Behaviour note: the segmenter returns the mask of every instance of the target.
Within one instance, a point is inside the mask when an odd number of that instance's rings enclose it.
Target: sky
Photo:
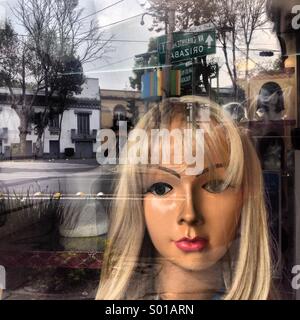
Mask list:
[[[112,48],[108,55],[107,59],[92,64],[85,67],[85,72],[87,76],[94,77],[98,77],[100,82],[101,89],[130,89],[129,78],[132,74],[132,69],[134,65],[134,56],[138,54],[146,52],[148,47],[148,42],[151,36],[157,36],[157,33],[148,31],[151,21],[151,17],[147,16],[145,18],[146,25],[142,26],[141,23],[142,15],[145,11],[140,4],[140,0],[124,0],[124,1],[99,13],[97,17],[99,26],[104,26],[125,19],[136,16],[137,17],[121,23],[105,28],[104,29],[108,39],[111,35],[115,41],[111,44]],[[94,0],[94,12],[100,10],[119,1],[117,0],[102,0],[100,1]],[[87,1],[82,0],[80,4]],[[126,43],[126,40],[131,41]],[[121,42],[116,41],[121,40]]]
[[[99,78],[100,88],[105,89],[130,90],[129,78],[132,74],[132,69],[134,65],[134,56],[146,52],[150,37],[158,37],[157,33],[147,30],[151,25],[151,16],[145,16],[145,24],[141,25],[142,14],[147,10],[140,5],[146,0],[79,0],[79,6],[84,10],[82,14],[83,17],[91,14],[91,16],[87,21],[92,18],[96,18],[99,26],[105,33],[102,38],[109,39],[112,35],[114,40],[111,44],[111,48],[104,58],[99,61],[85,65],[84,70],[87,77]],[[273,58],[263,58],[259,57],[259,50],[277,49],[279,52],[279,47],[277,38],[270,29],[256,31],[252,47],[258,51],[252,51],[251,55],[251,59],[260,65],[275,60],[279,53]],[[215,59],[221,65],[220,76],[220,87],[230,86],[231,84],[224,62],[224,57],[221,49],[217,49],[217,55],[209,57]],[[5,0],[0,0],[0,9],[2,5],[9,7],[14,7],[18,0],[10,0],[9,3]],[[237,50],[238,59],[243,60],[245,56],[243,48]],[[135,18],[119,23],[119,21],[130,18],[136,16]],[[22,32],[17,24],[14,24],[18,32]],[[10,13],[8,8],[8,14],[14,22],[14,18]],[[105,25],[116,23],[115,25],[105,27]],[[266,26],[267,28],[272,26]]]

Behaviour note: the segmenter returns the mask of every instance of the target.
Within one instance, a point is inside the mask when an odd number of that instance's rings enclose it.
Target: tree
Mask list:
[[[157,46],[156,39],[154,38],[150,38],[148,46],[148,49],[147,53],[140,57],[136,58],[135,59],[135,65],[133,70],[134,76],[129,78],[130,84],[131,87],[140,91],[142,87],[141,82],[142,75],[144,74],[147,69],[152,68],[154,69],[158,65],[157,50]]]
[[[213,23],[217,33],[217,38],[221,45],[225,60],[225,64],[233,86],[236,98],[238,95],[238,86],[237,81],[238,75],[236,66],[237,62],[237,52],[238,44],[243,44],[246,48],[246,58],[248,66],[250,47],[255,29],[256,30],[267,22],[265,15],[265,0],[204,0],[200,1],[196,0],[172,0],[176,7],[176,31],[183,31],[191,27],[207,23]],[[168,23],[166,19],[166,11],[168,7],[166,3],[159,0],[149,0],[150,6],[149,12],[154,16],[152,28],[154,30],[159,31],[165,23]]]
[[[60,81],[66,59],[77,60],[82,65],[103,58],[109,49],[110,38],[103,41],[104,33],[99,29],[95,19],[86,26],[87,20],[82,15],[84,11],[78,9],[78,0],[19,0],[13,11],[18,23],[24,28],[24,35],[18,37],[15,33],[15,46],[10,46],[15,54],[7,55],[6,65],[13,68],[2,68],[1,79],[9,89],[13,106],[20,118],[21,125],[19,129],[20,133],[21,154],[25,154],[26,138],[28,131],[28,123],[33,119],[39,119],[36,124],[36,130],[38,134],[37,143],[37,154],[41,155],[43,151],[42,137],[48,122],[48,117],[51,113],[53,96],[60,96],[65,90],[64,86],[60,88],[58,84],[65,84],[66,77],[70,77],[70,81],[75,78],[67,72],[64,81]],[[35,118],[33,104],[38,93],[43,93],[45,101],[45,108],[43,113]],[[22,98],[18,97],[13,90],[16,83],[22,88]],[[28,99],[28,88],[32,89],[32,99]],[[74,85],[75,91],[68,89],[68,95],[72,92],[76,93],[76,80]]]
[[[268,20],[266,17],[266,0],[241,0],[241,7],[240,24],[242,31],[244,42],[246,46],[246,63],[245,78],[248,78],[249,74],[249,60],[250,46],[254,35],[254,31],[266,24]]]
[[[212,3],[212,11],[207,11],[205,19],[210,22],[215,26],[217,33],[218,39],[221,44],[223,52],[228,73],[231,79],[233,86],[234,94],[237,99],[238,90],[237,77],[237,61],[236,54],[238,31],[238,25],[240,5],[240,0],[222,0],[218,1],[214,0]],[[230,58],[230,52],[231,56],[232,60]]]
[[[64,113],[68,108],[68,100],[75,94],[80,94],[82,90],[82,86],[85,81],[82,65],[78,58],[72,57],[65,57],[64,60],[57,61],[56,66],[57,77],[50,77],[51,82],[50,85],[51,91],[55,92],[55,95],[51,97],[48,103],[48,107],[41,112],[35,112],[32,122],[35,124],[35,132],[38,137],[38,141],[41,141],[45,128],[49,125],[49,121],[56,115],[60,115],[59,126],[59,135],[58,142],[61,138],[62,124]],[[41,147],[37,151],[42,152]],[[37,155],[41,156],[41,153]]]
[[[68,107],[67,100],[75,94],[80,94],[82,90],[82,86],[85,81],[85,78],[83,74],[83,70],[81,61],[77,58],[73,57],[66,57],[61,65],[61,69],[60,76],[57,82],[52,84],[51,86],[57,86],[56,91],[59,98],[59,102],[55,109],[55,113],[59,114],[61,115],[60,119],[59,128],[59,135],[58,142],[61,138],[62,128],[62,123],[64,112]]]
[[[10,80],[15,79],[15,74],[17,70],[16,66],[18,61],[16,54],[16,48],[18,43],[18,39],[16,34],[13,29],[10,22],[8,20],[3,28],[0,29],[0,85],[3,86]]]
[[[18,5],[14,11],[16,17],[25,30],[30,41],[31,46],[31,50],[35,52],[39,60],[41,67],[41,74],[43,81],[43,86],[45,101],[45,109],[38,122],[37,131],[36,154],[41,157],[43,150],[43,134],[48,122],[48,116],[52,108],[51,103],[52,96],[56,94],[60,91],[58,87],[50,84],[62,83],[59,80],[61,72],[61,66],[64,62],[65,57],[74,57],[82,64],[94,61],[100,59],[105,53],[109,40],[103,41],[103,33],[100,32],[94,20],[91,21],[87,31],[83,32],[85,19],[82,16],[83,10],[77,10],[78,1],[60,0],[19,0]]]
[[[28,127],[34,111],[33,105],[36,97],[42,86],[42,80],[40,76],[40,66],[37,57],[34,52],[30,51],[26,41],[21,41],[13,29],[11,23],[8,21],[5,26],[5,30],[0,30],[0,57],[1,61],[0,66],[0,80],[1,84],[7,87],[10,93],[11,108],[16,112],[20,120],[19,132],[20,144],[20,151],[21,155],[26,155],[26,138],[29,131]],[[28,94],[27,89],[30,85],[31,89],[31,95]],[[16,92],[20,89],[20,93]]]

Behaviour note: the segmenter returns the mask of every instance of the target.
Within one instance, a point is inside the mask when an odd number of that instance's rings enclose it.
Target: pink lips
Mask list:
[[[181,250],[185,252],[193,252],[202,251],[207,245],[208,241],[205,239],[198,237],[193,238],[193,239],[185,237],[177,241],[175,241],[175,245]]]

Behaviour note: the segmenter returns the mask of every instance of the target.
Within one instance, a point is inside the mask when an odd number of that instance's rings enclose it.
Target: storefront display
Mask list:
[[[8,2],[4,0],[0,2],[0,299],[5,300],[230,300],[300,300],[300,286],[296,273],[300,266],[300,188],[299,184],[300,160],[299,124],[300,116],[300,8],[297,0],[197,0],[147,1],[37,0]]]

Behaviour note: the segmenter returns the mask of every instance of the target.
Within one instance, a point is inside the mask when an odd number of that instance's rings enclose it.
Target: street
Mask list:
[[[45,216],[54,217],[59,220],[59,233],[66,237],[78,237],[95,236],[107,233],[107,218],[108,208],[111,202],[114,183],[116,179],[115,168],[111,166],[102,168],[95,161],[87,160],[75,160],[73,161],[6,161],[0,163],[0,198],[4,199],[1,204],[0,238],[4,237],[22,230],[26,227],[38,222]],[[54,194],[58,194],[59,202],[50,200],[55,198]]]

